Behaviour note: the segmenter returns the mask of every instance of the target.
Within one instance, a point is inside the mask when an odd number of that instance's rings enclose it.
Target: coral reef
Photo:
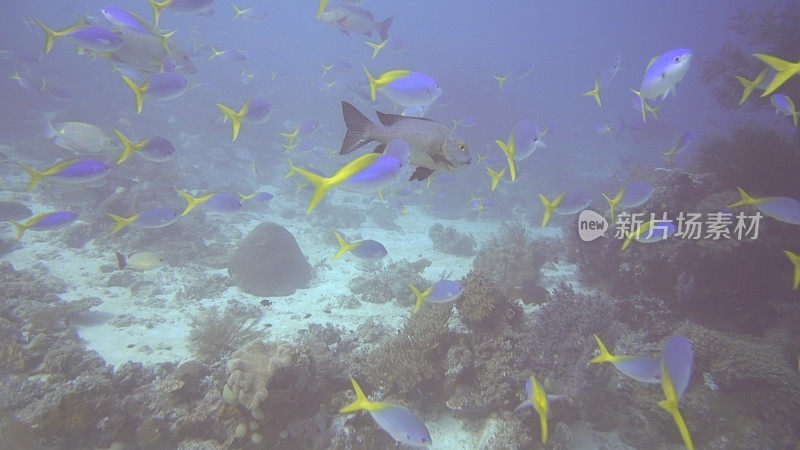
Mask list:
[[[259,332],[252,328],[258,321],[262,314],[262,310],[256,306],[246,307],[240,304],[230,304],[222,311],[216,306],[203,309],[199,312],[190,316],[188,341],[190,348],[194,351],[197,357],[207,361],[215,361],[239,348],[246,343],[254,340]]]
[[[417,286],[427,286],[428,282],[420,275],[431,264],[430,260],[424,258],[411,262],[405,259],[387,264],[381,270],[369,275],[362,275],[354,278],[348,284],[349,289],[359,300],[374,303],[384,303],[397,299],[402,305],[414,305],[413,296],[408,286],[410,284]]]
[[[283,227],[272,222],[264,222],[251,231],[238,245],[228,264],[228,271],[235,285],[245,292],[259,296],[290,296],[296,290],[307,286],[312,277],[312,268],[300,250],[292,234]]]
[[[366,356],[363,369],[366,380],[373,384],[384,387],[389,391],[395,393],[405,393],[427,381],[442,374],[441,365],[448,344],[444,337],[447,332],[447,323],[452,308],[447,305],[430,305],[408,318],[403,329],[393,335],[389,336]]]
[[[519,314],[518,307],[504,295],[502,291],[490,277],[473,269],[461,281],[464,291],[456,306],[462,320],[473,330],[483,328],[490,329],[510,318],[514,318]]]
[[[539,303],[547,298],[540,285],[540,270],[547,261],[558,261],[556,249],[558,242],[551,240],[530,240],[526,229],[523,223],[517,220],[502,224],[501,233],[490,240],[480,249],[473,262],[473,269],[487,275],[500,286],[505,295],[512,299],[520,298],[526,303]]]
[[[240,404],[250,411],[254,419],[261,420],[266,417],[261,405],[269,396],[269,385],[272,378],[278,370],[288,367],[292,361],[291,348],[283,342],[267,343],[256,340],[234,353],[228,363],[229,377],[223,389],[223,397],[231,404]]]
[[[470,256],[475,254],[476,242],[472,234],[462,233],[458,231],[454,228],[449,226],[445,227],[439,223],[435,223],[430,228],[428,234],[433,244],[433,248],[439,252],[451,254],[459,256]]]

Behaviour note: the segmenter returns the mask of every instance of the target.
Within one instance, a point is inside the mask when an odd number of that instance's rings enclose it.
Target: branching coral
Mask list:
[[[429,305],[410,317],[402,329],[396,334],[387,338],[367,355],[363,369],[367,380],[374,384],[386,387],[395,392],[403,393],[408,391],[425,381],[443,374],[441,367],[447,347],[444,337],[447,332],[447,324],[452,308],[448,305]]]
[[[433,244],[435,250],[445,253],[462,256],[468,256],[474,254],[475,250],[476,242],[472,234],[463,233],[458,231],[454,228],[449,226],[445,227],[439,223],[436,223],[429,228],[429,236]]]
[[[358,276],[348,283],[349,288],[360,300],[375,303],[384,303],[396,298],[403,304],[413,304],[408,284],[419,286],[424,285],[428,282],[419,275],[432,263],[429,259],[423,259],[411,262],[405,259],[388,264],[379,271],[368,276]]]
[[[502,291],[489,276],[472,269],[461,281],[464,291],[456,305],[461,317],[471,329],[490,328],[502,322],[501,319],[509,315],[513,316],[516,306],[506,297]]]
[[[203,310],[198,313],[190,316],[189,331],[189,345],[199,357],[208,361],[214,361],[239,348],[245,343],[255,339],[258,333],[252,328],[261,315],[261,309],[249,310],[243,310],[234,306],[228,306],[223,312],[214,306]]]

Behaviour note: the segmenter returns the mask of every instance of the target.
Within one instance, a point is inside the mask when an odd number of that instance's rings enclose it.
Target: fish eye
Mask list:
[[[466,147],[465,144],[461,143],[458,148],[462,151],[466,151]]]
[[[675,62],[680,62],[680,57],[675,57],[675,61],[674,59]]]

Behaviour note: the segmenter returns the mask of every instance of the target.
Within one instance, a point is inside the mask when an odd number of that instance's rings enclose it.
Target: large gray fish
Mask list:
[[[382,145],[376,148],[376,152],[382,152],[386,144],[395,139],[401,139],[411,146],[411,164],[417,167],[409,180],[426,180],[434,170],[454,171],[465,167],[471,163],[471,157],[466,145],[449,127],[429,119],[412,117],[376,112],[381,125],[372,122],[352,105],[342,100],[343,117],[347,128],[340,154],[346,154],[371,142],[379,141]]]
[[[162,71],[165,61],[169,60],[175,71],[186,73],[196,73],[195,68],[186,52],[177,46],[171,41],[167,41],[168,53],[165,47],[164,41],[158,36],[150,34],[127,32],[123,30],[123,46],[117,50],[106,54],[112,60],[126,64],[142,72],[158,72]]]
[[[323,22],[336,25],[342,32],[349,35],[351,31],[368,36],[372,36],[374,30],[380,37],[381,41],[388,40],[388,30],[393,20],[392,16],[379,23],[375,21],[374,17],[370,11],[346,4],[334,4],[327,6],[323,5],[324,11],[320,13],[319,18]]]

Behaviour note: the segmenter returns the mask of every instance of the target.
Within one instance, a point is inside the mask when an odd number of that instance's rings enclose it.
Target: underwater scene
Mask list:
[[[605,2],[313,0],[35,0],[2,2],[0,40],[0,449],[750,449],[800,449],[800,113],[800,3],[792,1]]]

